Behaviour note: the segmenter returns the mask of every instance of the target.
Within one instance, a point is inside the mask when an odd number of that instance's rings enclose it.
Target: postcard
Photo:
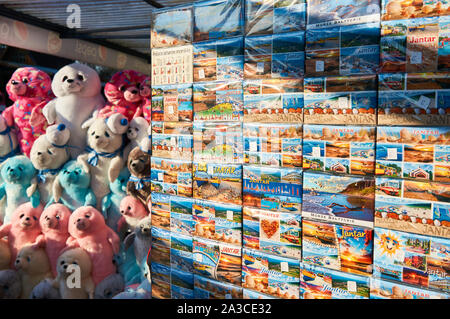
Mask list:
[[[241,279],[241,247],[194,237],[193,244],[193,262],[195,274],[235,285],[240,285]]]
[[[152,86],[157,86],[173,84],[179,85],[180,84],[193,83],[193,45],[185,45],[180,47],[155,48],[151,50],[151,60],[152,64],[151,68],[152,76],[151,75]]]
[[[246,80],[243,82],[244,90],[244,122],[295,122],[299,123],[303,122],[303,79],[267,79],[265,80]]]
[[[393,282],[386,280],[382,280],[375,278],[371,278],[370,283],[370,299],[449,299],[450,295],[444,293],[426,289],[422,289],[414,286],[401,284],[397,282]]]
[[[443,72],[441,73],[393,73],[379,74],[378,103],[378,125],[399,125],[422,126],[426,125],[439,126],[450,126],[450,74]]]
[[[209,239],[240,246],[242,241],[242,207],[239,205],[217,203],[204,200],[195,200],[192,208],[194,225],[194,231],[193,235],[207,239]]]
[[[192,160],[193,156],[193,146],[192,123],[188,122],[152,122],[152,156],[173,159]]]
[[[432,0],[418,1],[406,1],[400,2],[397,0],[381,0],[381,20],[394,20],[429,17],[445,15],[450,13],[450,5],[448,1],[436,1]]]
[[[306,31],[305,68],[305,75],[310,76],[351,75],[362,74],[376,74],[379,68],[379,60],[380,22],[376,22],[347,26],[337,26],[324,29],[309,29]]]
[[[361,125],[359,124],[372,125],[376,125],[377,95],[377,82],[376,75],[363,75],[359,76],[329,77],[304,78],[304,122],[312,124],[321,124],[325,123],[332,124]]]
[[[243,98],[242,81],[229,81],[225,82],[216,82],[194,83],[193,87],[194,93],[193,99],[194,103],[194,121],[240,121],[243,114]]]
[[[243,205],[250,207],[280,212],[301,213],[302,199],[302,170],[298,168],[281,168],[249,166],[243,166]]]
[[[152,86],[152,98],[151,102],[152,114],[152,120],[155,121],[189,122],[193,120],[192,89],[192,84],[175,84],[177,85]]]
[[[381,72],[393,73],[394,72],[406,72],[410,73],[423,72],[450,71],[450,16],[440,16],[442,17],[422,18],[390,21],[382,22],[382,27],[380,44],[381,50]]]
[[[386,178],[380,178],[376,177],[376,184],[375,213],[375,226],[384,228],[437,237],[450,238],[450,204],[448,198],[448,194],[450,194],[450,184],[446,184],[437,182],[425,182]]]
[[[243,289],[243,299],[279,299],[271,295],[261,293],[248,289]]]
[[[152,225],[156,227],[161,228],[186,235],[192,236],[194,232],[194,223],[192,213],[193,200],[189,198],[157,193],[151,193],[152,206],[151,209]]]
[[[301,217],[299,214],[275,212],[252,208],[247,207],[243,207],[243,247],[261,251],[281,256],[301,260]]]
[[[278,298],[289,299],[299,299],[300,273],[300,264],[298,260],[273,255],[244,248],[242,258],[242,287],[248,289],[254,290],[258,292],[271,295]]]
[[[343,223],[352,225],[368,227],[373,227],[374,210],[375,200],[375,182],[373,177],[363,177],[339,176],[309,172],[304,172],[303,185],[303,201],[302,216],[305,218],[311,218],[331,222]]]
[[[194,3],[194,42],[216,39],[227,38],[229,37],[243,35],[244,31],[244,12],[243,2],[239,0],[208,0]]]
[[[186,5],[168,8],[156,9],[152,11],[151,18],[151,48],[161,48],[184,45],[192,42],[193,36],[193,12],[192,5]]]
[[[345,0],[337,2],[332,1],[312,0],[308,0],[307,13],[308,29],[328,27],[336,25],[344,25],[361,24],[380,20],[380,2],[372,0],[362,0],[358,1],[352,0]]]
[[[194,274],[182,271],[162,265],[153,262],[151,266],[152,282],[152,298],[161,299],[192,299],[194,292]]]
[[[242,288],[239,286],[232,285],[228,283],[223,283],[209,278],[201,277],[203,276],[194,275],[194,298],[197,299],[242,299]]]
[[[251,123],[245,122],[243,125],[244,147],[244,163],[248,164],[281,167],[302,167],[302,125],[291,123]]]
[[[292,32],[272,35],[250,36],[245,37],[245,52],[244,75],[245,79],[267,79],[290,78],[303,78],[304,74],[304,68],[305,58],[304,56],[305,32],[303,31]]]
[[[449,273],[450,266],[449,261],[450,243],[449,239],[419,235],[380,228],[375,228],[374,259],[374,269],[373,278],[378,278],[401,282],[415,286],[419,286],[432,289],[436,289],[447,293],[450,292]]]
[[[236,37],[232,38],[219,40],[214,40],[196,43],[194,45],[193,67],[194,75],[194,82],[218,81],[239,81],[243,79],[244,67],[244,41],[243,37]]]
[[[354,274],[361,275],[370,276],[373,268],[373,229],[365,228],[354,226],[347,226],[329,223],[307,220],[303,218],[302,223],[302,261],[305,263]]]
[[[363,126],[342,126],[320,125],[304,125],[303,148],[303,169],[307,170],[324,171],[339,174],[370,175],[374,175],[375,165],[375,127]]]
[[[267,34],[274,34],[304,30],[306,23],[306,0],[294,0],[290,1],[278,0],[263,1],[255,0],[245,0],[246,35]]]
[[[193,169],[194,178],[193,189],[193,194],[194,198],[224,203],[240,205],[242,204],[242,166],[235,164],[213,164],[198,162],[193,162]]]
[[[379,176],[410,179],[414,179],[428,181],[450,182],[450,128],[446,127],[387,127],[378,126],[377,131],[376,158],[376,167],[375,174]]]
[[[188,197],[192,197],[192,162],[188,161],[151,157],[151,191],[154,192]]]
[[[238,122],[211,122],[195,121],[193,128],[193,146],[194,150],[193,157],[194,161],[216,163],[243,163],[243,151],[242,128],[242,124]]]
[[[370,291],[368,277],[351,274],[306,264],[302,264],[300,274],[300,299],[369,299]]]

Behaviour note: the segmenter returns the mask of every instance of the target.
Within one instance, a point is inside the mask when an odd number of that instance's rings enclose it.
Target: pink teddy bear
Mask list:
[[[142,108],[145,104],[148,109],[148,99],[146,99],[151,93],[148,85],[147,76],[139,72],[132,70],[124,70],[114,74],[109,82],[105,86],[104,92],[108,102],[100,111],[98,116],[106,118],[115,113],[120,113],[126,117],[130,122],[133,118],[141,116],[143,109]]]
[[[84,206],[75,210],[70,217],[69,222],[69,230],[70,236],[67,241],[67,249],[77,247],[84,249],[90,257],[92,262],[92,277],[95,285],[99,284],[101,281],[110,275],[116,273],[116,268],[113,262],[114,254],[118,254],[120,242],[118,235],[110,228],[105,223],[104,218],[100,212],[94,208],[89,206]]]
[[[70,235],[68,228],[71,212],[64,204],[55,203],[46,208],[41,215],[39,221],[42,233],[37,239],[34,248],[41,248],[45,247],[46,252],[49,259],[53,276],[57,277],[57,260],[66,246],[66,242]]]
[[[51,88],[51,79],[49,75],[42,71],[31,67],[24,67],[16,70],[13,74],[6,87],[9,97],[15,103],[4,110],[2,113],[10,127],[14,125],[19,129],[18,138],[20,142],[20,146],[22,153],[29,157],[32,146],[35,140],[41,135],[45,134],[47,122],[42,112],[43,107],[54,98]]]
[[[37,239],[42,233],[39,223],[39,219],[43,210],[43,206],[39,205],[37,208],[33,208],[31,203],[27,202],[19,206],[12,214],[11,222],[0,227],[0,238],[7,236],[11,253],[11,261],[10,265],[12,270],[18,253],[24,246],[31,244],[33,245],[37,243]]]

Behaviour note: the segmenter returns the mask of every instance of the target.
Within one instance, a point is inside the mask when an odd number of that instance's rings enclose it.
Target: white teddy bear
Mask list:
[[[126,147],[124,151],[124,158],[128,158],[128,154],[138,145],[141,149],[147,148],[146,141],[151,133],[151,125],[147,121],[147,120],[142,117],[134,117],[130,122],[127,132],[127,137],[130,141]],[[151,151],[151,146],[150,149]]]
[[[86,65],[74,63],[61,68],[55,75],[52,82],[52,89],[56,97],[44,107],[43,113],[49,124],[65,124],[71,134],[68,144],[75,147],[69,150],[72,159],[75,159],[79,154],[83,152],[86,144],[86,133],[82,128],[82,124],[91,116],[94,111],[104,107],[105,101],[101,94],[101,81],[96,71]]]
[[[88,128],[86,153],[79,155],[77,161],[84,166],[85,170],[90,172],[91,178],[91,188],[97,199],[97,209],[101,210],[102,198],[110,192],[109,183],[114,181],[118,177],[120,172],[124,165],[123,148],[124,150],[124,135],[128,128],[128,121],[122,114],[118,113],[114,114],[107,119],[97,117],[98,112],[94,112],[93,116],[81,126],[84,128]]]
[[[41,135],[34,143],[30,153],[30,158],[33,165],[38,172],[38,185],[41,201],[44,205],[49,201],[52,196],[52,186],[57,175],[62,167],[69,159],[69,154],[66,145],[70,138],[70,132],[63,123],[58,125],[53,125],[48,127],[45,135]]]

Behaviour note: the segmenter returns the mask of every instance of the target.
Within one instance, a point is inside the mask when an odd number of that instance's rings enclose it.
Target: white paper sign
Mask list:
[[[199,70],[198,71],[198,78],[200,79],[204,79],[205,77],[205,70],[201,69]]]
[[[422,107],[423,108],[428,108],[430,104],[431,100],[431,99],[427,97],[422,95],[423,96],[420,96],[418,103],[417,101],[418,106]]]
[[[202,261],[202,257],[201,254],[195,254],[194,257],[195,255],[195,259],[197,262],[201,262]]]
[[[395,148],[388,148],[387,151],[387,159],[393,160],[397,160],[397,149]]]
[[[349,101],[347,97],[339,97],[338,100],[339,108],[347,108],[349,107],[349,103],[348,103]]]
[[[289,271],[289,267],[287,262],[282,262],[280,263],[281,269],[282,272],[287,272]]]
[[[158,173],[158,181],[163,181],[163,179],[164,173]]]
[[[174,110],[173,105],[169,105],[168,108],[168,112],[169,114],[173,114],[174,112]]]
[[[250,144],[250,151],[252,152],[256,152],[257,150],[257,142],[255,141],[251,141]]]
[[[213,167],[212,166],[208,166],[207,171],[208,175],[213,175]]]
[[[318,72],[323,72],[324,70],[324,61],[316,61],[315,67],[315,71]]]
[[[257,65],[257,73],[263,73],[264,71],[264,62],[258,62]]]
[[[233,220],[233,211],[228,210],[227,213],[227,219],[229,220]]]
[[[357,285],[355,281],[347,281],[347,290],[350,292],[357,292]]]
[[[312,156],[316,157],[320,157],[321,154],[320,147],[312,147]]]
[[[171,137],[170,142],[171,145],[174,146],[176,145],[176,138],[175,137]]]
[[[420,51],[410,51],[410,63],[413,64],[421,64],[422,62],[422,52]]]

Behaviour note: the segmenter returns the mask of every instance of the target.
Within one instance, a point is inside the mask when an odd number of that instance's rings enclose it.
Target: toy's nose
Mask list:
[[[67,82],[70,83],[74,82],[74,80],[72,79],[68,79]]]
[[[30,217],[26,217],[25,220],[28,221],[30,220]]]
[[[20,262],[20,260],[18,259],[16,259],[15,264],[19,264]]]
[[[65,265],[63,267],[64,269],[68,269],[66,268],[69,266]]]
[[[38,157],[39,156],[42,155],[42,152],[37,152]]]
[[[96,135],[95,138],[98,139],[101,137],[98,135]]]
[[[131,93],[136,94],[139,92],[136,90],[132,90]]]

